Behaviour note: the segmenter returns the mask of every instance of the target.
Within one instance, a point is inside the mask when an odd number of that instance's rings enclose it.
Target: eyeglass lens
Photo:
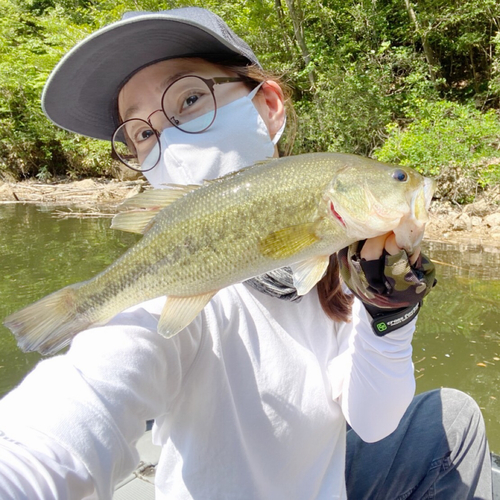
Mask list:
[[[187,133],[199,133],[204,131],[212,125],[216,114],[216,103],[214,94],[206,81],[196,76],[187,76],[173,82],[166,90],[162,98],[162,110],[168,120],[164,122],[168,126],[173,126]],[[132,169],[142,171],[151,170],[158,162],[160,157],[159,134],[162,130],[155,130],[150,122],[138,118],[134,118],[126,121],[116,129],[112,139],[112,147],[119,160]]]

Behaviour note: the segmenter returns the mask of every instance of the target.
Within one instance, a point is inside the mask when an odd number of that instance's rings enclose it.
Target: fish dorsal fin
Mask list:
[[[138,194],[127,199],[118,207],[119,211],[134,210],[146,210],[160,207],[160,209],[169,205],[178,199],[195,190],[202,186],[198,185],[189,185],[167,184],[165,189],[151,189]]]
[[[175,185],[171,184],[165,189],[159,189],[149,190],[132,197],[124,201],[118,208],[119,212],[112,220],[111,228],[134,233],[144,234],[151,226],[156,215],[164,208],[190,192],[200,187],[199,185]]]
[[[158,324],[158,333],[167,338],[173,337],[181,330],[189,325],[202,310],[215,294],[217,292],[210,292],[210,293],[188,297],[181,297],[169,296],[163,309]]]
[[[313,222],[287,227],[271,233],[260,241],[259,248],[262,254],[273,259],[281,259],[289,257],[317,242],[319,238],[316,233],[317,222]]]
[[[295,264],[291,266],[293,277],[294,285],[297,291],[298,295],[304,295],[308,293],[324,275],[327,269],[329,262],[329,256],[318,256]]]
[[[230,172],[214,179],[206,179],[202,182],[205,184],[211,184],[219,182],[223,180],[226,181],[233,178],[237,176],[241,176],[245,171],[250,170],[259,165],[265,165],[272,162],[276,160],[276,158],[269,158],[262,160],[258,161],[252,164],[238,169],[238,170]]]

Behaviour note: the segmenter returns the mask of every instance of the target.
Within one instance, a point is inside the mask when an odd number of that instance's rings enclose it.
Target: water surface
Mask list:
[[[110,230],[110,218],[72,218],[66,219],[56,218],[54,208],[27,204],[2,204],[0,208],[0,319],[3,320],[10,313],[66,285],[88,279],[103,269],[123,253],[137,239],[135,235]],[[19,382],[22,378],[41,357],[36,353],[23,354],[17,347],[14,339],[7,328],[0,324],[0,396]]]
[[[417,327],[413,342],[415,371],[418,392],[439,387],[452,387],[457,388],[473,396],[483,411],[492,450],[500,453],[500,270],[500,248],[469,245],[456,245],[426,242],[426,252],[436,263],[438,275],[438,285],[427,298],[419,316]]]
[[[426,242],[425,252],[437,262],[438,285],[428,297],[421,312],[413,344],[418,392],[445,386],[458,388],[472,395],[483,410],[492,450],[500,452],[500,394],[498,389],[500,374],[500,249]],[[107,266],[126,250],[138,238],[134,235],[114,231],[109,228],[110,219],[65,219],[55,218],[52,208],[32,205],[6,204],[0,206],[0,318],[68,284],[88,279]],[[37,353],[24,354],[17,347],[9,331],[0,324],[0,396],[15,386],[40,358]]]

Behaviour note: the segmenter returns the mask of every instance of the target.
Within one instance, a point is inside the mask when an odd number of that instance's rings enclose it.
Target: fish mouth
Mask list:
[[[433,195],[436,189],[436,182],[432,179],[428,178],[424,178],[423,186],[413,193],[410,200],[410,211],[408,215],[402,219],[400,223],[394,230],[396,237],[396,242],[399,247],[405,249],[409,254],[413,253],[413,249],[419,245],[423,239],[426,222],[430,221],[428,211],[429,210]]]
[[[331,214],[340,222],[343,227],[346,227],[346,224],[344,220],[340,214],[336,211],[333,201],[330,200],[329,205],[329,209]]]
[[[412,194],[410,203],[411,213],[411,217],[418,223],[422,224],[429,221],[429,213],[428,213],[436,187],[436,182],[432,179],[428,178],[424,178],[423,185],[416,191]]]
[[[424,188],[425,206],[427,210],[431,207],[430,206],[432,199],[437,187],[436,181],[434,179],[428,178],[426,177],[424,181]]]

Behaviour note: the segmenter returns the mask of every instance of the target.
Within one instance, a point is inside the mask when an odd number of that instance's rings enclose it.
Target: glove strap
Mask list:
[[[401,309],[395,312],[384,313],[380,313],[374,317],[371,323],[373,331],[377,336],[381,337],[407,324],[415,318],[418,313],[422,303],[421,300],[419,303],[410,306],[404,309]]]

